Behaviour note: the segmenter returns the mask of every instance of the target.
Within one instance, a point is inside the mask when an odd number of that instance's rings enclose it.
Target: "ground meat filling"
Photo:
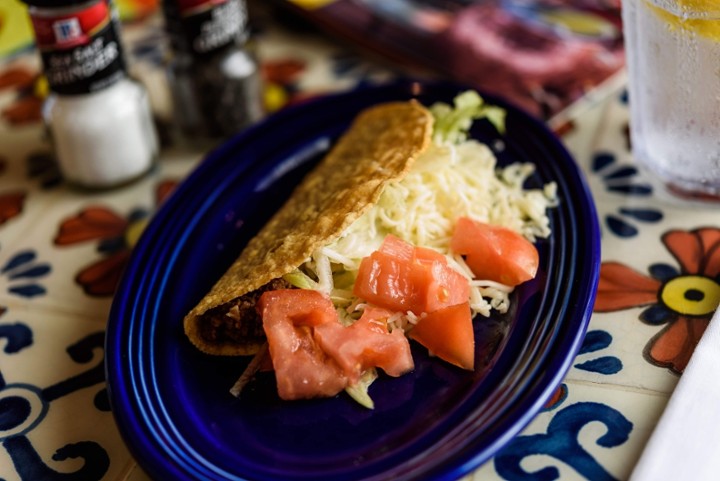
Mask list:
[[[248,344],[258,343],[264,341],[265,337],[260,316],[256,310],[256,304],[260,296],[266,291],[292,288],[291,284],[279,278],[272,281],[256,290],[249,293],[239,298],[209,310],[201,318],[199,324],[201,337],[205,340],[212,343],[225,343]]]

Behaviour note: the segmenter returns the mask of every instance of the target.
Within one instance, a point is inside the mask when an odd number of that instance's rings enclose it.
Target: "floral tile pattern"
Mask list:
[[[151,216],[188,172],[202,160],[204,152],[168,145],[151,175],[127,188],[92,195],[70,190],[59,175],[37,109],[44,94],[34,50],[0,66],[0,377],[0,480],[148,481],[147,475],[133,462],[112,420],[104,384],[103,345],[105,322],[117,281],[131,250]],[[556,130],[585,173],[597,205],[603,235],[601,280],[590,328],[565,382],[535,420],[491,460],[463,481],[555,479],[601,481],[626,480],[720,298],[720,220],[712,209],[673,203],[662,197],[650,177],[634,165],[629,151],[627,96],[621,88],[603,101],[594,100]],[[265,103],[270,112],[311,96],[387,79],[397,74],[324,37],[280,27],[263,16],[258,23],[258,52],[265,81]],[[126,27],[134,66],[154,97],[153,107],[160,117],[167,113],[166,99],[162,97],[162,55],[157,18],[151,17]]]
[[[720,228],[700,228],[689,232],[676,230],[666,232],[662,237],[662,242],[677,260],[680,266],[661,263],[649,266],[649,275],[642,274],[619,262],[606,262],[602,265],[600,283],[595,312],[610,312],[636,307],[644,307],[638,318],[643,322],[652,325],[666,325],[647,345],[645,351],[649,361],[656,366],[668,368],[679,375],[683,372],[695,347],[720,301]]]
[[[4,346],[0,354],[0,446],[0,471],[4,479],[39,480],[66,479],[87,480],[116,479],[129,456],[115,429],[98,429],[98,426],[111,426],[112,421],[104,381],[103,345],[104,339],[104,318],[82,319],[76,315],[64,315],[57,312],[27,307],[0,307],[0,336]]]
[[[622,391],[595,384],[568,382],[563,384],[564,395],[544,410],[524,432],[513,440],[492,460],[474,473],[472,480],[501,479],[509,481],[528,481],[542,479],[557,479],[620,480],[628,478],[634,462],[651,433],[656,420],[666,403],[666,397],[657,394],[639,391]]]

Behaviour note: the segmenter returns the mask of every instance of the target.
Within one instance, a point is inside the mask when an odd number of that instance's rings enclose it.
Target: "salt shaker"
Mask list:
[[[173,103],[173,114],[175,122],[185,140],[201,144],[227,137],[258,120],[263,114],[262,85],[257,61],[248,42],[246,5],[244,0],[164,0],[162,3],[166,30],[170,41],[171,53],[168,68],[168,77]]]
[[[157,156],[159,145],[147,93],[143,86],[129,77],[122,48],[116,12],[110,0],[24,0],[27,4],[50,93],[43,106],[43,117],[53,141],[60,169],[67,181],[78,186],[94,189],[104,189],[127,183],[140,177],[151,169]]]

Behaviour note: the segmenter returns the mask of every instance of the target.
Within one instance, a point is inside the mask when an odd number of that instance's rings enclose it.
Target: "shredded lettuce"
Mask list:
[[[377,379],[378,375],[376,369],[372,368],[364,372],[357,384],[349,386],[344,390],[351,396],[351,398],[364,407],[370,409],[374,409],[374,403],[368,392],[369,386]]]
[[[455,97],[452,105],[440,102],[434,104],[428,108],[435,118],[433,137],[434,142],[439,145],[454,144],[459,144],[467,139],[469,130],[474,120],[485,118],[502,134],[505,130],[505,110],[499,107],[485,104],[483,99],[476,91],[468,90]]]
[[[283,279],[294,287],[302,289],[309,289],[318,290],[318,283],[312,279],[306,274],[299,269],[295,269],[295,270],[283,276]]]

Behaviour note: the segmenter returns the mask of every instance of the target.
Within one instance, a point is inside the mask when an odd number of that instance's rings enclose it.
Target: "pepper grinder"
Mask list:
[[[244,0],[164,0],[162,3],[166,30],[169,38],[171,54],[167,69],[173,104],[173,120],[184,139],[201,144],[228,137],[260,119],[263,114],[262,87],[258,64],[248,43],[247,10]]]

